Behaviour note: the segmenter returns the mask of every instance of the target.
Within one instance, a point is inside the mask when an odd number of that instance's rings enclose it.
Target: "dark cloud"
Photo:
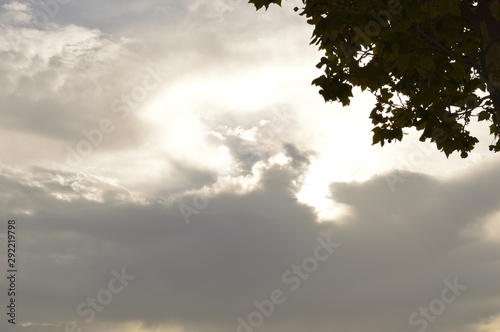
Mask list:
[[[170,324],[203,331],[235,331],[238,317],[247,317],[255,308],[252,302],[268,299],[273,289],[281,289],[287,298],[262,325],[261,331],[297,331],[310,328],[321,331],[417,331],[408,322],[410,315],[440,296],[446,280],[468,286],[429,326],[429,331],[470,331],[466,326],[499,313],[498,299],[500,291],[497,280],[500,244],[479,233],[468,233],[470,226],[479,226],[484,218],[498,210],[499,198],[494,195],[500,180],[495,168],[480,171],[470,178],[444,182],[414,173],[393,194],[383,175],[362,183],[339,183],[331,185],[335,199],[351,207],[353,213],[340,224],[317,223],[313,209],[299,203],[293,196],[297,189],[292,182],[302,171],[274,166],[263,173],[259,189],[238,196],[226,191],[208,199],[208,204],[190,216],[191,223],[187,225],[177,204],[168,205],[119,202],[111,194],[105,195],[102,203],[80,199],[70,203],[49,197],[58,187],[51,183],[22,204],[33,211],[31,215],[18,216],[23,242],[23,314],[35,322],[54,323],[74,320],[85,327],[85,317],[75,314],[77,306],[106,286],[113,275],[111,271],[125,268],[127,273],[136,277],[96,318],[89,328],[104,322],[142,321],[147,325]],[[313,255],[319,237],[328,235],[342,246],[293,291],[282,279],[285,272]],[[26,187],[12,180],[3,182],[3,190],[20,199]],[[307,163],[307,156],[288,145],[289,156],[294,156],[292,163]],[[194,208],[195,195],[187,197],[186,205]],[[111,192],[119,189],[105,185],[103,191]],[[61,185],[60,191],[78,187]],[[50,299],[51,306],[43,305]]]

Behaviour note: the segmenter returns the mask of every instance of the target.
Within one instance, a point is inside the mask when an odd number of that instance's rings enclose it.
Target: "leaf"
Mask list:
[[[403,74],[407,69],[409,65],[409,56],[405,54],[403,54],[399,56],[397,60],[397,66],[400,73]]]
[[[480,121],[489,120],[490,118],[490,113],[488,111],[484,110],[479,113],[478,114],[478,121]]]
[[[372,145],[374,145],[380,142],[383,147],[383,137],[382,132],[380,127],[376,127],[371,130],[374,132]]]
[[[282,0],[249,0],[249,3],[253,3],[255,6],[257,11],[263,7],[267,10],[270,4],[273,3],[278,5],[281,6],[281,4]]]
[[[400,46],[399,43],[395,43],[391,44],[391,49],[393,56],[393,58],[397,58],[397,57],[399,53]]]

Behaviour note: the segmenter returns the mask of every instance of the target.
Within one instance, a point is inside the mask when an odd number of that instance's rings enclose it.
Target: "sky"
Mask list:
[[[402,142],[372,147],[370,112],[375,99],[357,90],[349,108],[324,101],[310,81],[322,74],[315,66],[322,54],[309,43],[313,28],[292,9],[302,1],[290,0],[261,12],[243,0],[74,0],[0,1],[0,208],[1,331],[170,332],[297,332],[301,331],[376,332],[500,332],[500,180],[498,156],[487,150],[492,139],[485,127],[472,122],[471,130],[482,142],[467,160],[455,155],[447,158],[429,143],[418,142],[419,133],[409,132]],[[8,323],[7,221],[15,219],[17,229],[17,324]]]

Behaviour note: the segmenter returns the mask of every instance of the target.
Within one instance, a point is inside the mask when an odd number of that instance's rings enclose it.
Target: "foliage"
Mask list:
[[[478,141],[467,129],[471,119],[490,122],[490,133],[498,138],[500,119],[500,11],[498,0],[461,1],[453,0],[428,0],[424,1],[402,0],[303,0],[303,8],[294,8],[301,13],[314,28],[311,44],[317,45],[325,53],[316,67],[324,69],[324,74],[311,82],[320,88],[320,93],[326,101],[340,101],[344,106],[349,105],[354,86],[375,94],[376,103],[370,115],[373,125],[373,145],[403,139],[404,129],[414,128],[422,132],[420,141],[430,140],[448,156],[457,150],[464,159]],[[281,0],[249,0],[258,9],[274,4],[281,5]],[[496,142],[489,150],[500,151],[500,141]]]

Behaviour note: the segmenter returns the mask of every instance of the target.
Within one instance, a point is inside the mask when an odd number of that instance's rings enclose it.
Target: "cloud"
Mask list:
[[[330,107],[320,108],[316,88],[307,88],[317,72],[302,69],[312,67],[318,53],[305,47],[310,33],[291,8],[255,13],[254,8],[242,2],[218,0],[212,6],[202,1],[71,1],[40,30],[28,24],[37,6],[16,1],[3,5],[0,15],[0,82],[4,86],[0,116],[0,152],[10,164],[0,166],[1,219],[17,218],[19,225],[21,267],[20,300],[25,331],[62,331],[66,323],[74,320],[83,331],[236,331],[239,317],[245,319],[257,309],[253,301],[266,301],[275,289],[282,290],[286,299],[263,323],[259,331],[418,331],[418,326],[410,325],[409,317],[439,297],[446,281],[458,280],[468,288],[428,326],[429,331],[493,331],[495,323],[484,325],[500,313],[498,277],[499,273],[498,203],[498,165],[478,167],[461,178],[438,179],[409,171],[393,192],[387,182],[389,174],[376,175],[363,182],[332,183],[330,201],[348,206],[350,213],[339,220],[319,223],[316,210],[296,199],[322,147],[330,151],[315,179],[326,187],[331,179],[353,178],[350,173],[368,174],[392,167],[367,157],[370,137],[361,137],[349,124],[369,130],[371,125],[358,114],[345,123],[346,116],[332,117]],[[313,256],[319,237],[329,236],[342,245],[294,290],[282,277]],[[52,167],[54,161],[64,165],[68,147],[74,150],[104,118],[111,118],[116,128],[76,167]],[[87,324],[88,314],[78,314],[77,308],[110,287],[114,272],[124,270],[135,277],[122,292],[113,293],[113,299]],[[130,111],[130,117],[121,121],[111,106],[143,88],[151,68],[160,68],[164,80]],[[356,107],[366,109],[367,101],[357,97]],[[387,160],[396,154],[389,150]]]
[[[204,331],[235,331],[238,317],[245,317],[255,309],[253,301],[264,301],[273,289],[282,289],[287,299],[259,329],[263,331],[299,331],[310,327],[320,331],[391,331],[416,331],[418,327],[409,325],[409,316],[439,296],[445,280],[456,279],[468,288],[429,326],[429,331],[474,331],[471,326],[499,313],[497,300],[500,294],[497,280],[500,242],[487,237],[482,230],[484,217],[498,210],[498,197],[494,194],[500,181],[495,167],[480,170],[472,177],[444,182],[419,174],[410,175],[395,193],[391,192],[383,175],[362,183],[332,183],[334,199],[350,206],[352,213],[342,224],[317,223],[314,211],[293,198],[299,188],[293,184],[302,173],[309,157],[292,146],[287,146],[287,154],[291,161],[287,166],[273,165],[264,170],[256,190],[237,195],[223,191],[208,198],[208,204],[186,224],[177,204],[165,205],[151,197],[134,203],[134,196],[115,194],[127,191],[108,182],[72,177],[68,174],[59,174],[52,179],[43,173],[23,182],[13,174],[8,174],[9,180],[2,181],[2,192],[10,192],[10,202],[19,200],[19,209],[31,209],[30,214],[18,215],[23,242],[23,312],[35,324],[74,321],[90,331],[102,328],[101,324],[144,323],[144,329],[165,326]],[[77,306],[106,286],[114,270],[122,269],[136,277],[87,327],[85,317],[76,313]],[[318,237],[326,234],[341,245],[327,262],[319,262],[318,268],[294,293],[283,279],[283,273],[312,255]],[[80,192],[80,188],[101,188],[100,201]],[[63,191],[81,197],[70,201],[58,198],[56,193]],[[194,194],[183,196],[182,202],[193,207]],[[28,189],[32,192],[28,201],[19,199]],[[42,305],[50,298],[51,306]]]
[[[1,75],[0,82],[7,87],[2,93],[2,105],[0,111],[0,125],[5,129],[0,136],[0,142],[15,142],[15,144],[0,143],[1,154],[9,155],[15,164],[28,167],[34,165],[48,167],[56,163],[68,166],[67,159],[83,140],[88,140],[84,133],[98,128],[102,119],[112,119],[115,128],[111,134],[105,135],[103,144],[92,147],[92,153],[84,158],[76,169],[109,177],[108,168],[119,168],[113,172],[130,185],[137,185],[139,190],[152,187],[158,178],[157,174],[175,173],[176,164],[189,164],[195,169],[208,168],[209,173],[229,166],[225,155],[217,152],[217,147],[207,142],[206,132],[219,130],[221,125],[228,125],[228,129],[259,127],[260,135],[266,135],[259,142],[266,145],[244,168],[249,172],[253,163],[272,156],[282,143],[271,134],[277,134],[276,123],[280,126],[281,139],[292,142],[292,131],[299,126],[282,127],[291,124],[290,117],[284,121],[274,113],[275,104],[270,99],[264,71],[255,72],[255,60],[263,54],[250,46],[254,31],[243,40],[237,36],[248,29],[246,24],[222,21],[207,29],[216,17],[203,17],[201,8],[195,2],[164,4],[166,13],[180,13],[178,24],[170,20],[156,21],[156,29],[166,33],[152,33],[150,12],[162,4],[156,2],[123,1],[112,11],[100,10],[111,4],[71,2],[60,7],[60,11],[41,30],[27,23],[20,24],[8,23],[0,31],[5,43],[0,45]],[[144,101],[131,111],[128,120],[123,122],[113,110],[116,100],[121,101],[143,82],[150,67],[159,68],[169,74],[156,90],[149,92]],[[33,4],[12,2],[3,7],[3,14],[12,18],[20,12],[32,18],[34,12],[41,9]],[[127,23],[131,30],[118,29],[119,33],[109,26],[97,28],[90,18],[99,19],[104,12],[112,22],[123,24],[125,17],[136,17]],[[238,17],[254,11],[252,6],[228,4]],[[266,54],[277,38],[270,37],[261,43]],[[203,117],[208,114],[213,115],[213,123],[204,122]],[[222,159],[207,164],[214,154],[220,155]],[[81,20],[71,17],[70,13],[81,12]],[[140,176],[130,177],[131,169]],[[198,22],[191,15],[201,15]],[[290,62],[286,60],[284,67],[290,66]],[[74,12],[75,6],[83,10]]]
[[[109,119],[114,122],[116,130],[104,138],[105,144],[100,145],[86,161],[94,161],[105,152],[112,150],[136,149],[147,136],[147,130],[141,122],[136,120],[136,114],[131,112],[128,121],[121,121],[112,110],[112,104],[141,84],[149,73],[148,68],[159,68],[159,64],[152,63],[146,55],[132,52],[130,48],[134,41],[124,38],[116,38],[99,30],[71,24],[47,23],[41,30],[30,24],[15,24],[7,20],[0,30],[0,72],[0,83],[6,87],[1,93],[0,121],[2,129],[0,149],[4,155],[10,155],[13,163],[22,166],[47,166],[54,162],[64,164],[69,148],[76,149],[76,145],[86,138],[82,131],[88,132],[100,127],[102,119]],[[3,6],[2,15],[12,17],[21,13],[31,18],[36,8],[30,5],[13,2]]]

